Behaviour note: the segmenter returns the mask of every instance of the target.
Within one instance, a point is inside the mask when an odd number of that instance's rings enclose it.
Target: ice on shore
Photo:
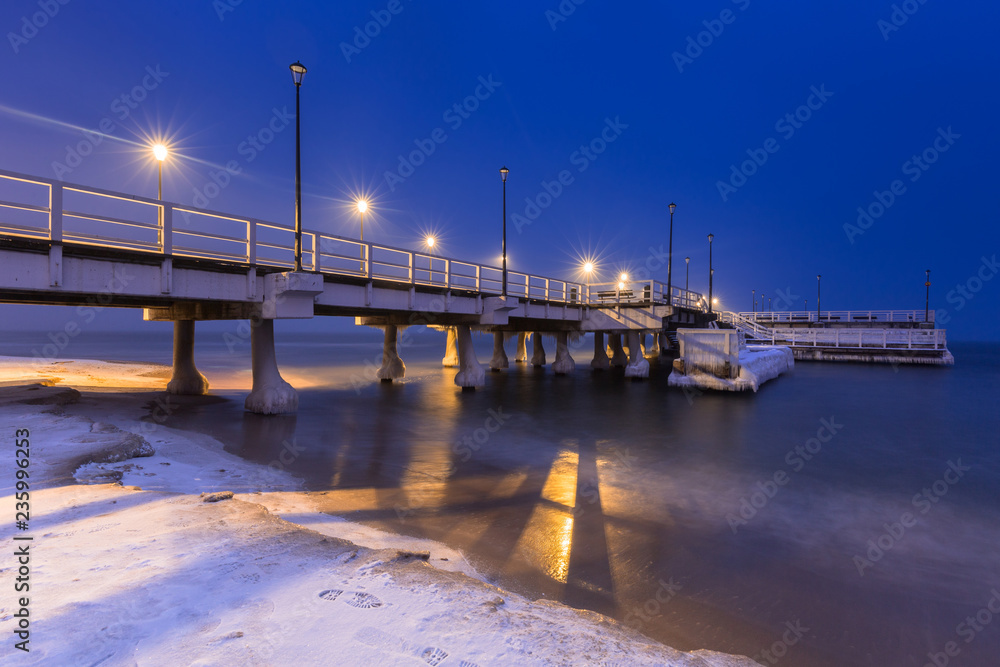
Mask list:
[[[148,396],[80,394],[53,386],[29,390],[7,386],[0,393],[0,421],[30,431],[33,547],[31,566],[31,654],[20,654],[9,640],[0,644],[0,663],[18,659],[25,664],[199,664],[494,665],[603,664],[752,667],[750,659],[703,651],[684,653],[665,647],[606,617],[545,601],[530,601],[467,576],[473,573],[459,553],[435,543],[390,535],[317,512],[295,478],[280,469],[254,464],[224,452],[221,443],[201,434],[181,432],[143,418]],[[92,461],[76,471],[120,473],[121,484],[71,484],[65,472],[87,459]],[[88,362],[95,386],[115,387],[100,371],[119,376],[125,365]],[[144,457],[94,456],[111,442],[136,444],[131,452]],[[14,457],[0,457],[0,477],[13,480]],[[201,494],[234,491],[234,498],[207,504]],[[0,540],[10,541],[15,527],[0,525]],[[7,485],[0,501],[13,507],[13,489]],[[9,621],[14,610],[4,601],[0,621]],[[163,366],[157,378],[162,389],[170,370]],[[0,577],[7,587],[14,571],[7,569]]]

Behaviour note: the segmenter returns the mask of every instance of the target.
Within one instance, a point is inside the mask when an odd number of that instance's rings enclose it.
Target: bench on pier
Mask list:
[[[597,294],[598,299],[601,303],[612,302],[616,302],[620,300],[627,301],[632,299],[634,293],[630,290],[612,290],[608,291],[599,291]]]

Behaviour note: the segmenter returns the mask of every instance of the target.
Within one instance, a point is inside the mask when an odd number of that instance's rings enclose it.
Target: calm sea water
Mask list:
[[[295,416],[263,417],[242,412],[242,393],[222,393],[227,400],[186,399],[169,425],[211,433],[238,455],[264,464],[281,460],[313,490],[325,492],[326,511],[390,531],[431,538],[461,549],[482,574],[508,589],[606,613],[680,649],[707,648],[756,656],[762,664],[851,665],[999,664],[1000,600],[1000,345],[953,344],[954,368],[805,363],[753,394],[686,394],[666,386],[667,365],[653,366],[649,382],[629,382],[618,372],[590,373],[590,340],[573,353],[579,369],[566,378],[512,362],[510,371],[487,375],[487,387],[465,394],[453,385],[454,370],[440,368],[444,334],[424,331],[400,352],[408,368],[404,383],[375,384],[365,363],[380,358],[380,332],[322,336],[280,333],[278,360],[288,376],[307,377],[314,388],[300,392],[300,410]],[[170,362],[170,335],[92,334],[74,340],[65,357]],[[199,331],[196,356],[207,377],[249,368],[249,345]],[[30,354],[39,334],[6,335],[0,354]],[[490,357],[491,338],[477,341],[483,363]]]

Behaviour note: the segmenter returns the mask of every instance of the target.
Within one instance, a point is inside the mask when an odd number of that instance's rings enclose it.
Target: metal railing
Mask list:
[[[915,310],[838,310],[834,311],[822,311],[818,314],[814,311],[740,312],[739,316],[747,320],[765,324],[782,323],[798,323],[817,322],[832,323],[840,322],[844,323],[853,322],[934,322],[934,310],[929,311],[929,317],[925,321],[925,311]]]
[[[744,317],[745,314],[723,311],[719,313],[719,320],[733,326],[751,338],[760,339],[766,339],[771,336],[772,330],[758,323],[752,319]]]
[[[946,331],[942,329],[856,329],[833,328],[829,329],[775,329],[770,332],[770,344],[786,345],[797,347],[857,348],[886,350],[895,349],[924,349],[941,350],[946,349]]]
[[[247,265],[294,268],[294,227],[253,218],[194,208],[151,198],[120,193],[0,170],[0,234],[65,243],[151,253],[167,256],[217,260]],[[366,242],[303,229],[303,268],[323,274],[498,295],[502,293],[502,268]],[[670,304],[678,307],[704,311],[707,305],[701,294],[674,287],[669,301],[660,281],[630,281],[619,290],[618,283],[584,284],[508,270],[508,296],[540,301],[598,306],[605,305]]]

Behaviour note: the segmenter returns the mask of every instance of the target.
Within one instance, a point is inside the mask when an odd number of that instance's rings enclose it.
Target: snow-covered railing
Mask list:
[[[292,226],[202,209],[198,209],[156,199],[120,193],[0,170],[0,234],[50,241],[55,245],[73,244],[151,253],[171,257],[189,257],[231,262],[247,266],[295,267],[295,232]],[[302,269],[332,275],[491,294],[502,294],[504,272],[499,268],[311,231],[302,230]],[[562,303],[585,303],[589,290],[582,284],[508,270],[507,293],[515,297]]]
[[[719,312],[719,321],[730,324],[751,338],[760,339],[765,339],[771,337],[771,329],[759,324],[753,320],[745,317],[740,313],[734,313],[726,311]]]
[[[910,328],[898,329],[823,328],[825,329],[772,329],[769,338],[771,344],[786,345],[797,347],[820,347],[882,349],[930,349],[939,350],[946,349],[946,331],[942,329],[916,329]]]
[[[826,323],[883,322],[934,322],[934,311],[930,310],[925,321],[925,310],[836,310],[834,311],[822,311],[818,314],[814,311],[804,311],[742,312],[737,314],[743,318],[764,324],[821,322]]]

